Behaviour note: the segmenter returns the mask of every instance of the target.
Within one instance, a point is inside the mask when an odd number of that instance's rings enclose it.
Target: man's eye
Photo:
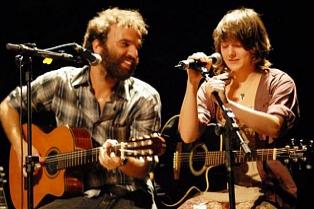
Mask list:
[[[127,42],[121,42],[121,46],[126,47],[129,45]]]

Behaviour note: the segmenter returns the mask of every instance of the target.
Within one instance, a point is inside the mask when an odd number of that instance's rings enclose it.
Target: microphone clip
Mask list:
[[[78,53],[80,58],[85,61],[87,61],[89,65],[96,65],[102,62],[102,59],[100,55],[95,53],[93,53],[87,49],[83,47],[78,44],[74,43],[74,50]]]

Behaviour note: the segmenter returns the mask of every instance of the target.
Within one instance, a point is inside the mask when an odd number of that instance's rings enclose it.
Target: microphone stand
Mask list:
[[[32,70],[32,58],[28,56],[24,57],[22,55],[18,55],[16,56],[17,64],[22,71],[24,66],[25,77],[27,90],[27,138],[28,150],[28,154],[25,158],[25,166],[27,174],[27,199],[28,209],[32,209],[33,207],[33,177],[34,165],[39,162],[39,160],[38,156],[32,156],[32,120],[31,99],[31,92]],[[21,95],[21,101],[22,99],[22,93]],[[22,198],[23,196],[23,190],[22,192]]]
[[[224,127],[220,127],[219,133],[220,132],[222,132],[225,146],[226,160],[226,165],[228,176],[228,183],[229,201],[229,205],[230,209],[235,209],[235,202],[234,179],[234,175],[233,171],[234,163],[234,157],[233,152],[234,140],[233,140],[236,136],[240,143],[240,144],[246,155],[251,153],[250,149],[243,139],[239,131],[239,128],[236,122],[234,113],[233,113],[231,109],[226,107],[225,106],[217,92],[213,92],[213,96],[214,96],[218,104],[223,112],[223,115],[226,121]],[[209,75],[206,68],[201,66],[201,70],[203,78],[207,81],[208,81],[209,77]]]
[[[21,44],[12,44],[8,43],[6,46],[6,49],[15,51],[19,53],[16,57],[17,64],[20,69],[24,68],[26,84],[27,98],[27,134],[28,154],[25,159],[25,167],[27,174],[27,185],[26,183],[27,191],[27,199],[28,209],[33,209],[33,173],[35,164],[39,162],[39,156],[32,156],[32,120],[31,97],[31,92],[32,70],[32,60],[31,56],[47,57],[66,60],[77,61],[72,55],[64,53],[58,53],[40,49],[36,48],[34,43],[31,47],[27,45]],[[21,100],[23,99],[21,92]],[[23,189],[22,191],[22,198],[23,196]],[[25,57],[21,56],[24,55]]]

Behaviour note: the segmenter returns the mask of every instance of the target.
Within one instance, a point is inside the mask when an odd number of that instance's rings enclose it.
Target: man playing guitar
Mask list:
[[[101,146],[96,156],[99,164],[73,172],[82,177],[84,194],[69,198],[60,198],[47,204],[38,203],[35,207],[43,206],[43,208],[123,208],[151,208],[153,204],[152,194],[147,179],[152,164],[148,161],[132,157],[126,158],[112,153],[110,149],[120,142],[127,141],[131,138],[137,138],[158,131],[160,127],[161,105],[159,94],[152,86],[131,76],[139,61],[139,50],[142,45],[142,37],[147,34],[146,25],[142,17],[137,11],[114,8],[102,11],[89,21],[84,38],[83,48],[101,56],[96,63],[89,63],[83,67],[65,67],[43,74],[31,82],[31,104],[33,112],[50,111],[54,113],[58,127],[83,128],[91,135],[93,144]],[[26,111],[27,94],[25,85],[21,91],[18,87],[10,93],[1,104],[1,122],[18,161],[18,166],[22,167],[27,151],[26,133],[22,131],[20,120],[21,116],[19,110]],[[39,156],[39,163],[35,167],[35,177],[42,178],[44,174],[53,176],[60,173],[54,173],[54,166],[59,166],[60,162],[44,168],[40,166],[47,156],[34,142],[32,149],[33,155]],[[82,135],[73,133],[77,140],[72,147],[73,151],[85,144],[78,144]],[[51,149],[47,149],[51,155],[58,154],[57,146],[51,146]],[[28,202],[22,201],[16,208],[26,208]],[[59,136],[58,132],[49,136],[46,141],[54,136]],[[65,138],[71,138],[71,132],[63,131],[68,134]],[[38,191],[35,184],[35,199]],[[40,136],[45,134],[36,131]],[[24,140],[20,140],[23,134]],[[56,183],[54,187],[60,187]],[[84,131],[83,137],[87,136]],[[11,196],[16,194],[11,192]]]

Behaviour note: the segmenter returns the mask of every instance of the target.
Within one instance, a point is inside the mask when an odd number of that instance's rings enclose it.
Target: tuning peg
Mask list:
[[[297,157],[293,157],[292,160],[294,163],[298,162],[298,158]]]
[[[290,160],[287,158],[283,160],[284,164],[287,164],[285,165],[289,164]]]
[[[306,169],[311,170],[313,168],[311,164],[306,164],[305,168],[306,166]]]
[[[159,157],[156,155],[154,155],[154,162],[158,163],[159,161]]]
[[[307,160],[307,157],[305,156],[304,156],[300,159],[304,162],[308,161]]]

